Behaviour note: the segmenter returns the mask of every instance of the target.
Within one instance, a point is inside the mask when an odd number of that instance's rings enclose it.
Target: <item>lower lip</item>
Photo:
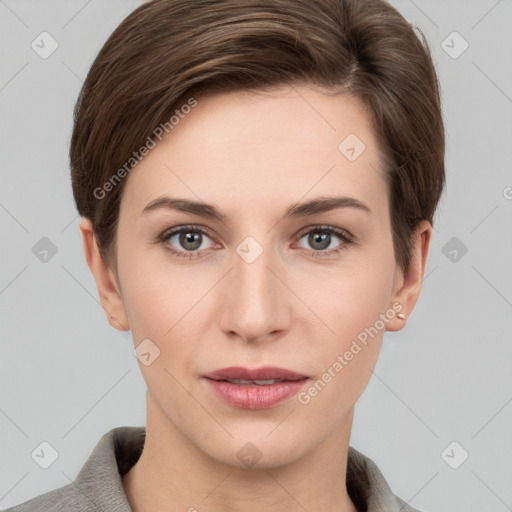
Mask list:
[[[257,410],[271,408],[283,402],[300,391],[308,379],[306,378],[294,381],[283,381],[268,385],[242,385],[224,381],[217,381],[210,379],[204,378],[212,391],[225,402],[232,406],[239,408]]]

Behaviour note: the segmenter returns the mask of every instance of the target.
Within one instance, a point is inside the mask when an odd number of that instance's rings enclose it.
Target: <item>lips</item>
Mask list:
[[[203,376],[206,378],[217,381],[227,381],[239,384],[247,384],[253,382],[259,385],[271,384],[275,382],[288,381],[295,381],[307,378],[307,376],[293,371],[277,367],[268,366],[256,369],[250,369],[242,367],[230,367],[216,370]]]
[[[285,402],[289,398],[299,392],[310,377],[286,369],[270,366],[257,369],[251,369],[240,367],[233,367],[225,368],[211,372],[203,376],[208,388],[220,399],[231,406],[242,409],[250,409],[254,410],[271,408]]]

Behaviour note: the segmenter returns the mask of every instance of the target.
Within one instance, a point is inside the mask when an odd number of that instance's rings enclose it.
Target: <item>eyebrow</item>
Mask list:
[[[203,202],[199,202],[186,199],[163,196],[157,198],[144,207],[141,216],[152,211],[161,210],[173,210],[198,215],[206,218],[213,219],[229,224],[229,217],[214,206]],[[299,218],[340,208],[353,208],[370,213],[371,211],[369,207],[357,199],[349,197],[319,197],[309,201],[295,204],[289,207],[285,213],[283,218]]]

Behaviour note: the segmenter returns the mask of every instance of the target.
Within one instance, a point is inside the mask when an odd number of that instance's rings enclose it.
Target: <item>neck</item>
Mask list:
[[[144,448],[138,461],[122,479],[124,488],[133,512],[200,512],[206,510],[210,512],[252,512],[322,510],[335,512],[358,512],[349,496],[345,485],[348,450],[353,414],[352,410],[339,429],[304,456],[290,464],[259,469],[238,468],[221,462],[200,450],[186,437],[172,425],[159,408],[148,400],[148,413]]]

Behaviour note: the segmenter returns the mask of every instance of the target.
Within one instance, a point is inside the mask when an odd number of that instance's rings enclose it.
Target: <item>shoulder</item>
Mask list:
[[[414,508],[402,499],[399,497],[395,495],[395,498],[400,508],[400,512],[421,512],[421,511],[415,508]]]
[[[81,493],[75,488],[74,484],[69,484],[65,486],[48,492],[31,499],[25,502],[8,509],[4,512],[65,512],[83,511],[87,505],[87,498],[85,494]]]
[[[74,481],[64,486],[33,498],[9,509],[5,512],[78,512],[89,511],[130,512],[131,510],[123,487],[122,476],[136,461],[141,453],[145,438],[145,428],[122,426],[110,430],[102,436],[78,474]]]
[[[346,483],[348,492],[357,507],[368,512],[421,512],[411,506],[398,496],[394,494],[375,462],[370,458],[357,450],[353,447],[349,446]]]

